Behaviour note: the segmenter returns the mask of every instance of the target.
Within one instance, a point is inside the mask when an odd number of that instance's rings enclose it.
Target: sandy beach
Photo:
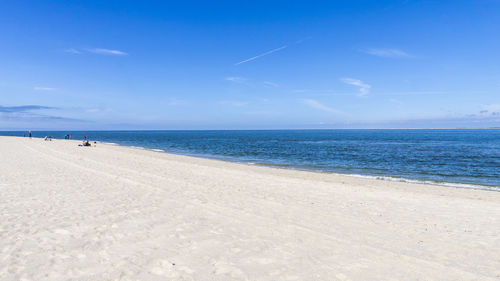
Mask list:
[[[330,174],[270,168],[176,155],[97,143],[96,147],[79,147],[77,141],[0,137],[0,280],[294,280],[500,280],[500,192],[476,190],[359,178]]]

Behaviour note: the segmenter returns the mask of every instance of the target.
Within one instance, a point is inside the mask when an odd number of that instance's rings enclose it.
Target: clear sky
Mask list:
[[[0,129],[85,129],[267,129],[292,128],[500,127],[500,0],[440,1],[198,1],[0,1]]]

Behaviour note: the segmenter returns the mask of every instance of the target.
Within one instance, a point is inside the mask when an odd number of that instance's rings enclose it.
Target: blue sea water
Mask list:
[[[397,180],[419,181],[468,187],[500,190],[500,130],[490,130],[301,130],[209,131],[56,131],[33,132],[34,137],[50,136],[63,139],[65,134],[71,134],[73,139],[83,139],[84,135],[91,140],[182,154],[264,165],[366,176]],[[0,135],[10,135],[23,136],[26,132],[0,132]]]

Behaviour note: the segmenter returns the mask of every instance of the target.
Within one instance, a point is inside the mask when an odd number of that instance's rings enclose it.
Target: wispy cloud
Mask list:
[[[226,77],[225,80],[228,81],[236,83],[243,83],[247,81],[248,79],[241,77]]]
[[[330,113],[337,114],[344,114],[343,112],[335,109],[323,104],[316,100],[312,99],[302,99],[302,102],[306,105],[312,108]]]
[[[355,86],[359,87],[359,92],[358,96],[366,96],[370,91],[371,85],[367,84],[362,81],[358,79],[348,78],[341,78],[340,80],[344,83]]]
[[[269,87],[278,87],[279,85],[275,83],[269,81],[265,81],[263,82],[264,86]]]
[[[64,50],[64,52],[72,54],[81,54],[81,52],[73,48],[69,48],[69,49]]]
[[[17,124],[22,124],[31,125],[36,124],[32,122],[44,122],[44,124],[52,124],[51,121],[60,122],[87,122],[82,120],[67,117],[47,115],[43,113],[45,110],[60,109],[56,107],[45,106],[39,105],[20,105],[18,106],[0,106],[0,120],[7,122],[5,125],[8,123]]]
[[[377,96],[412,96],[417,95],[415,96],[430,95],[448,95],[452,94],[451,92],[437,91],[407,91],[409,92],[405,92],[381,93],[377,93]]]
[[[400,100],[392,98],[391,97],[388,101],[393,104],[397,106],[399,106],[403,105],[403,101],[402,103]]]
[[[27,122],[30,126],[33,125],[33,122],[50,122],[45,124],[52,124],[51,121],[55,121],[78,122],[89,122],[88,120],[84,120],[59,116],[53,116],[49,115],[39,114],[28,112],[0,112],[0,120],[17,123],[22,122]]]
[[[109,55],[124,56],[129,54],[125,52],[124,51],[111,49],[100,48],[82,49],[69,48],[64,50],[64,52],[71,54],[81,54],[84,52],[105,55]]]
[[[381,57],[396,58],[400,58],[411,57],[411,55],[403,51],[398,49],[384,48],[368,48],[366,49],[361,49],[360,51],[364,53],[372,55]]]
[[[186,100],[184,100],[176,98],[169,98],[166,102],[166,104],[171,106],[184,105],[188,104],[188,101]]]
[[[478,113],[483,116],[489,115],[496,116],[500,116],[500,104],[487,104],[489,105],[485,105],[481,106],[482,110]]]
[[[96,54],[113,55],[120,55],[118,56],[128,55],[128,53],[118,50],[108,49],[100,48],[96,48],[94,49],[89,49],[89,52],[96,53]]]
[[[37,91],[53,91],[57,89],[55,88],[47,87],[43,87],[35,86],[33,89]]]
[[[26,112],[35,110],[52,109],[56,109],[53,107],[44,106],[38,105],[23,105],[19,106],[0,106],[0,112]]]
[[[296,41],[295,40],[295,44],[299,44],[303,43],[303,42],[311,39],[313,37],[309,36],[304,38],[303,38]]]
[[[305,93],[309,91],[310,90],[304,89],[298,89],[291,91],[294,93]]]
[[[288,47],[289,46],[285,45],[284,46],[271,50],[253,57],[243,60],[239,62],[235,63],[235,65],[239,65],[244,63],[249,62],[262,57],[265,56],[269,55],[273,53],[284,49]]]
[[[229,100],[222,100],[217,102],[218,104],[234,106],[235,107],[240,107],[248,105],[248,102],[243,101]]]
[[[488,105],[484,105],[481,107],[485,110],[492,111],[500,111],[500,104],[489,104]]]

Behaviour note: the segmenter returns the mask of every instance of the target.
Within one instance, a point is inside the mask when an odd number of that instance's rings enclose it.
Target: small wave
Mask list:
[[[379,176],[356,174],[352,174],[329,171],[314,169],[310,169],[291,165],[281,164],[275,164],[255,162],[247,162],[247,164],[271,167],[281,169],[287,169],[304,171],[325,173],[360,178],[383,180],[409,183],[420,184],[424,184],[438,186],[444,186],[449,187],[471,189],[493,191],[500,192],[500,186],[493,186],[472,184],[460,183],[446,182],[442,182],[427,180],[422,180],[403,178],[394,177],[388,176]]]
[[[139,146],[129,146],[129,147],[137,149],[146,150],[146,148]]]
[[[111,142],[100,142],[103,144],[110,145],[119,146],[119,144]]]
[[[442,182],[433,181],[427,180],[420,180],[403,178],[399,178],[387,176],[375,176],[355,174],[340,174],[343,175],[352,177],[363,178],[374,179],[391,181],[400,182],[412,183],[417,184],[423,184],[441,186],[460,188],[472,189],[483,190],[495,191],[500,192],[500,187],[492,186],[480,185],[460,183]]]
[[[150,151],[161,152],[165,152],[165,150],[161,149],[149,149]]]

